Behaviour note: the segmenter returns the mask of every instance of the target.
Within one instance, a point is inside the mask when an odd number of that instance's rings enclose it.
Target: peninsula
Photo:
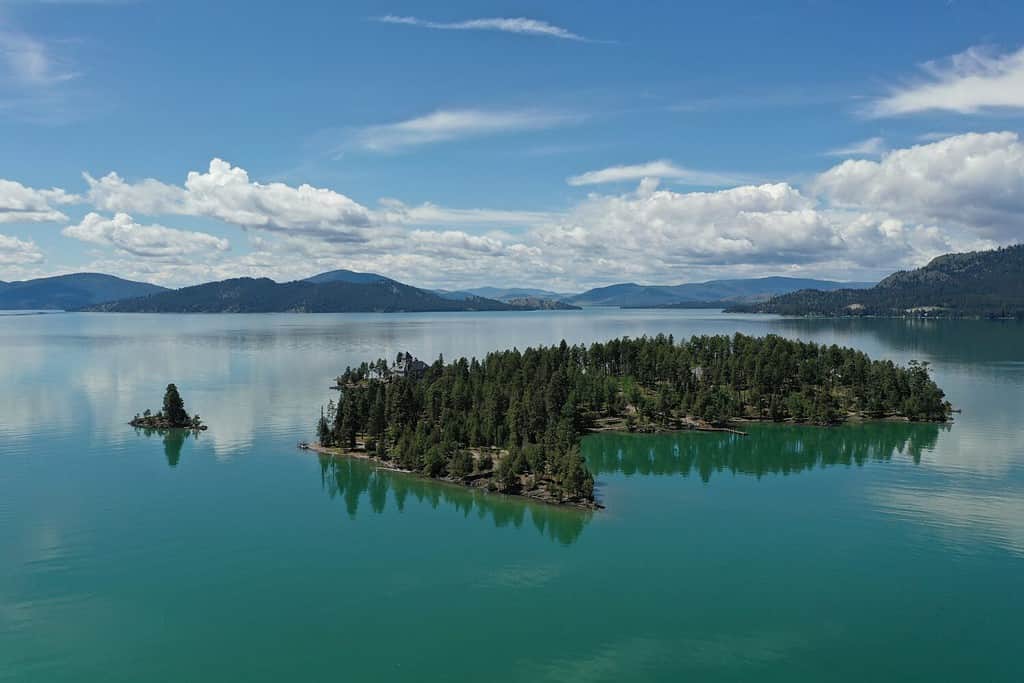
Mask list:
[[[383,359],[348,369],[337,379],[340,402],[329,402],[317,421],[318,451],[369,458],[391,468],[559,504],[594,507],[594,480],[579,450],[579,437],[590,431],[662,431],[692,428],[723,428],[738,420],[767,420],[826,425],[852,420],[887,419],[945,422],[952,408],[929,374],[927,363],[912,362],[906,366],[872,359],[858,350],[790,340],[774,335],[757,338],[738,334],[731,336],[699,336],[678,344],[671,336],[623,338],[587,346],[566,344],[489,353],[483,360],[461,358],[448,364],[441,358],[429,365],[401,353],[391,365]]]
[[[144,429],[162,430],[175,429],[190,429],[196,431],[206,430],[207,426],[202,423],[199,414],[190,416],[185,410],[183,401],[175,384],[171,383],[166,386],[162,410],[154,414],[151,410],[147,409],[141,414],[136,414],[130,422],[132,426]]]
[[[767,301],[734,304],[727,311],[809,316],[849,317],[979,318],[986,319],[1024,319],[1024,243],[987,251],[950,254],[937,257],[921,268],[894,273],[871,288],[834,290],[806,289],[774,297]]]

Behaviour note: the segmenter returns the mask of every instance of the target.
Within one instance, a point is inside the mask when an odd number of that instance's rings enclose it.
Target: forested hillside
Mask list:
[[[871,289],[831,291],[804,290],[776,297],[764,303],[735,306],[729,310],[790,315],[862,316],[902,316],[1024,318],[1024,244],[995,250],[944,255],[934,259],[924,267],[910,271],[901,271],[889,276]]]
[[[587,306],[614,306],[634,308],[665,307],[685,307],[689,304],[704,304],[712,302],[744,302],[766,300],[772,296],[810,288],[825,290],[870,287],[869,283],[845,283],[833,281],[783,277],[765,277],[760,278],[721,280],[675,285],[640,285],[633,283],[617,284],[593,289],[566,299],[571,303]]]
[[[78,273],[23,281],[0,283],[0,309],[15,310],[35,309],[46,310],[71,310],[99,303],[165,291],[163,287],[146,283],[126,280],[114,276],[97,273]]]
[[[300,281],[278,283],[266,278],[235,278],[92,307],[88,310],[119,312],[206,312],[229,313],[278,312],[358,312],[516,310],[522,307],[477,297],[456,301],[445,299],[434,293],[390,280],[362,281],[329,280],[322,282]]]

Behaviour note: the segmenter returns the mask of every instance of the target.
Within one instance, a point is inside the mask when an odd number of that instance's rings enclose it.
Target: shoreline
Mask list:
[[[676,423],[670,426],[660,425],[646,425],[633,429],[629,429],[625,418],[618,417],[612,418],[599,418],[592,427],[586,430],[586,434],[610,432],[633,434],[656,434],[691,431],[729,433],[741,436],[748,436],[747,432],[730,427],[722,427],[711,425],[705,421],[689,416],[681,418],[674,418]]]
[[[299,442],[298,446],[300,450],[312,451],[320,455],[351,458],[373,462],[382,469],[397,473],[410,475],[427,480],[490,493],[529,500],[557,507],[577,509],[583,511],[591,511],[604,509],[604,505],[597,501],[588,501],[575,498],[557,499],[550,495],[546,488],[542,487],[514,492],[492,489],[494,470],[479,472],[462,479],[455,479],[448,477],[433,477],[427,476],[418,471],[404,468],[367,451],[359,445],[354,449],[327,447],[315,442]],[[486,449],[496,452],[505,452],[501,449]]]
[[[605,509],[604,505],[596,500],[590,501],[578,499],[556,499],[543,487],[524,489],[514,492],[496,490],[494,482],[495,469],[481,472],[459,479],[448,477],[430,477],[418,471],[400,467],[393,462],[366,451],[364,445],[358,441],[355,449],[322,446],[319,442],[299,441],[298,448],[325,456],[351,458],[373,462],[381,469],[450,485],[534,501],[558,507],[565,507],[588,511]],[[671,426],[647,425],[640,429],[627,429],[625,418],[602,418],[583,435],[605,433],[632,434],[666,434],[688,432],[725,433],[746,437],[749,433],[736,428],[714,426],[698,418],[686,415]],[[818,424],[807,422],[797,422],[791,419],[779,421],[768,418],[735,418],[734,423],[790,424],[826,428],[849,424],[860,424],[870,422],[910,422],[909,418],[899,415],[870,418],[859,414],[851,413],[841,420],[827,424]],[[470,449],[476,459],[483,451],[500,456],[507,454],[505,449],[483,447]],[[926,421],[935,424],[951,424],[952,418],[942,421]]]

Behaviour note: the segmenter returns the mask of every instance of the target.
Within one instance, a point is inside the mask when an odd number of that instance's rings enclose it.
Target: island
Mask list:
[[[461,358],[447,364],[442,357],[430,365],[401,352],[392,364],[383,359],[348,368],[336,381],[340,401],[329,401],[317,420],[317,443],[300,445],[325,453],[367,458],[389,468],[553,503],[594,509],[594,479],[579,449],[580,436],[593,431],[663,431],[683,429],[732,429],[747,419],[824,425],[871,419],[946,422],[953,409],[930,375],[928,363],[912,361],[906,366],[873,359],[854,349],[791,340],[775,335],[756,337],[738,335],[698,336],[679,343],[670,335],[618,339],[586,346],[569,344],[492,352],[481,360]]]
[[[166,386],[162,410],[154,414],[151,410],[147,409],[141,414],[136,414],[130,422],[130,426],[150,430],[188,429],[195,431],[207,430],[207,426],[203,424],[198,414],[190,416],[184,408],[184,403],[175,384],[171,383]]]

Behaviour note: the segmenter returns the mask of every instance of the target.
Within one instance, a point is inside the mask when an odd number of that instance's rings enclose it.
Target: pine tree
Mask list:
[[[171,383],[167,385],[163,402],[163,413],[165,418],[171,427],[186,427],[190,425],[190,419],[184,408],[183,400],[180,396],[175,384]]]

